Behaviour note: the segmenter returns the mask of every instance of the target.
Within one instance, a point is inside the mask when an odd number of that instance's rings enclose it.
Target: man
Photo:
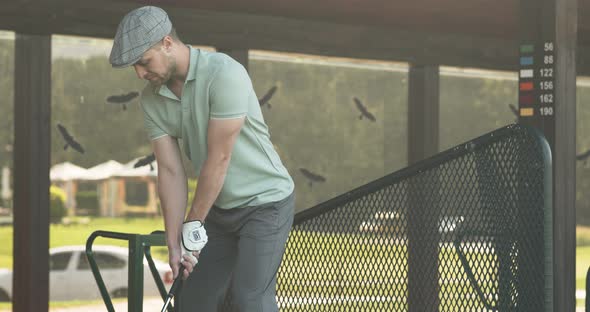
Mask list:
[[[109,61],[114,68],[133,66],[139,78],[149,81],[140,96],[145,123],[158,164],[158,188],[164,219],[170,266],[177,277],[181,261],[185,268],[183,288],[176,301],[179,311],[217,311],[228,290],[236,310],[252,312],[278,311],[275,295],[276,274],[280,264],[293,218],[294,204],[294,183],[274,149],[249,77],[244,67],[225,54],[200,51],[184,44],[180,41],[165,11],[154,6],[146,6],[132,11],[125,16],[118,27]],[[198,186],[186,217],[187,185],[178,140],[198,173]]]

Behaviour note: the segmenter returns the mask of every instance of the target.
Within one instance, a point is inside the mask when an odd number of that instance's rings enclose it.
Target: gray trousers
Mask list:
[[[175,300],[177,311],[186,312],[205,312],[228,311],[223,307],[226,293],[233,304],[229,311],[258,312],[278,312],[276,297],[276,275],[284,253],[294,214],[294,193],[283,200],[258,206],[225,210],[220,208],[212,207],[206,219],[205,226],[209,239],[199,258],[199,262],[193,272],[180,288]]]

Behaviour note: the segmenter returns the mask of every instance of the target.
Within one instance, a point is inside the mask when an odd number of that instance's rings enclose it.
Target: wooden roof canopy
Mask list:
[[[112,38],[122,16],[135,7],[148,4],[161,6],[168,11],[179,33],[185,42],[228,49],[258,49],[350,57],[508,70],[517,68],[519,36],[519,0],[415,0],[411,1],[393,0],[214,0],[205,1],[185,0],[162,0],[150,1],[128,0],[115,1],[69,0],[2,0],[0,6],[0,28],[28,33],[50,33]],[[590,1],[579,1],[578,16],[578,74],[590,76]]]

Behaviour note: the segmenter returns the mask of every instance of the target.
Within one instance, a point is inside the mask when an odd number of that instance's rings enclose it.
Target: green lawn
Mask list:
[[[347,296],[364,296],[369,299],[355,303],[360,307],[372,309],[377,307],[391,309],[406,306],[405,298],[407,290],[405,271],[392,269],[398,266],[406,266],[406,245],[386,245],[354,244],[359,240],[351,235],[338,236],[302,233],[297,233],[290,237],[300,244],[310,246],[300,254],[286,254],[281,270],[285,278],[279,281],[279,292],[288,297],[328,298],[336,298],[340,295]],[[446,309],[460,307],[465,297],[474,296],[475,292],[470,284],[463,282],[465,278],[464,273],[454,269],[449,271],[445,263],[459,261],[454,249],[443,247],[439,254],[439,261],[446,269],[439,271],[442,295],[441,304]],[[590,227],[577,227],[576,271],[576,289],[585,289],[586,274],[590,266]],[[307,303],[306,307],[314,311],[328,311],[344,309],[348,306],[345,299],[343,301],[334,300],[322,303]],[[378,255],[383,253],[396,254],[395,259],[401,259],[400,263],[383,263]],[[467,253],[467,258],[480,260],[485,257],[495,257],[487,254]],[[381,271],[382,276],[368,276],[360,273],[368,269]],[[493,269],[482,268],[480,273],[491,274],[492,280],[497,272]],[[309,277],[304,281],[298,281],[295,277],[303,274]],[[577,304],[581,308],[585,303],[578,299]],[[288,307],[284,311],[292,310],[294,308]],[[318,248],[323,245],[331,248]],[[459,294],[457,299],[452,294]],[[481,285],[491,287],[495,285]]]
[[[101,300],[94,300],[82,301],[75,300],[71,301],[53,301],[49,303],[50,310],[57,309],[61,309],[71,307],[77,307],[89,305],[104,305],[104,302]],[[6,312],[11,311],[11,303],[0,302],[0,312]],[[121,302],[126,302],[127,299],[123,298],[112,299],[113,304]],[[105,309],[106,311],[106,306]]]
[[[141,218],[126,219],[124,218],[97,218],[90,220],[89,224],[55,225],[50,225],[50,248],[69,245],[84,245],[91,233],[97,230],[102,230],[127,233],[148,234],[155,230],[163,230],[163,218]],[[12,268],[13,232],[13,228],[9,226],[4,226],[0,228],[0,236],[3,242],[0,246],[0,268]],[[98,245],[105,244],[123,246],[127,246],[126,241],[103,238],[97,238],[94,244]],[[167,253],[165,248],[153,248],[154,257],[167,261]]]
[[[578,226],[576,231],[577,235],[576,262],[576,289],[584,289],[586,281],[586,275],[590,266],[590,227],[586,227]]]
[[[91,233],[97,230],[101,230],[127,233],[148,234],[155,230],[163,230],[163,218],[135,218],[131,219],[121,218],[95,218],[86,223],[85,222],[68,225],[50,225],[50,248],[69,245],[85,245],[87,239]],[[3,242],[0,246],[0,268],[12,268],[13,228],[8,226],[0,227],[0,236]],[[92,304],[102,305],[102,300],[95,300],[91,301],[66,301],[50,302],[50,309],[63,308],[73,306],[80,306]],[[127,246],[126,241],[103,238],[96,238],[94,245],[104,244],[122,246]],[[167,262],[167,252],[165,247],[152,247],[152,255],[156,258]],[[0,311],[11,311],[11,303],[0,303]],[[114,302],[127,299],[113,299]]]
[[[578,246],[576,250],[576,288],[581,289],[585,289],[585,284],[586,274],[590,266],[590,246]]]
[[[317,277],[302,283],[292,278],[280,280],[283,295],[296,294],[314,295],[321,297],[329,297],[334,294],[344,294],[350,296],[386,297],[385,301],[356,302],[360,307],[369,308],[406,306],[405,297],[407,290],[405,273],[390,269],[397,266],[405,266],[406,245],[354,244],[357,240],[350,235],[331,235],[305,234],[303,235],[291,235],[293,239],[299,240],[309,246],[304,253],[286,255],[283,267],[289,273]],[[146,234],[163,228],[162,218],[150,219],[128,219],[99,218],[90,220],[89,224],[50,225],[50,247],[68,245],[85,244],[87,238],[95,230],[105,230],[118,232]],[[441,279],[440,286],[446,297],[440,302],[449,306],[461,305],[461,296],[472,296],[475,292],[467,282],[447,282],[458,276],[464,281],[464,273],[453,271],[439,271]],[[580,289],[585,287],[585,278],[590,262],[590,228],[579,227],[577,232],[578,236],[576,282],[576,287]],[[0,235],[5,243],[0,245],[0,267],[12,268],[12,227],[0,227]],[[455,252],[450,248],[441,248],[439,256],[441,263],[458,260]],[[357,272],[370,269],[386,272],[384,276],[368,278]],[[398,263],[383,263],[379,256],[385,254],[400,254]],[[126,241],[98,238],[94,244],[109,244],[125,246]],[[154,248],[155,257],[167,262],[167,253],[164,247]],[[88,302],[51,303],[51,308],[88,304]],[[331,246],[329,264],[319,265],[319,260],[326,261],[325,246]],[[323,303],[323,308],[328,310],[342,305],[342,302]],[[491,256],[490,255],[470,253],[466,255],[471,259]],[[10,304],[0,304],[0,310],[10,309]],[[359,294],[359,289],[369,292],[365,294]],[[496,274],[493,269],[486,274]],[[375,286],[358,287],[362,284]],[[451,294],[459,294],[456,299]],[[291,309],[285,306],[285,311]],[[393,300],[387,298],[399,298]]]
[[[307,247],[285,255],[279,276],[278,285],[278,298],[285,298],[287,306],[282,311],[300,310],[302,306],[311,311],[346,311],[352,309],[377,311],[382,310],[403,310],[407,307],[408,275],[407,260],[408,250],[405,242],[378,243],[364,235],[354,234],[346,234],[338,235],[297,231],[293,231],[289,243]],[[439,261],[440,311],[455,311],[476,310],[485,308],[476,291],[459,262],[458,254],[452,244],[445,244],[440,246]],[[463,252],[470,263],[475,265],[471,267],[475,276],[485,275],[485,280],[494,280],[498,279],[497,255],[487,247],[483,246],[472,246]],[[498,292],[498,285],[492,281],[479,284],[485,297]],[[496,306],[498,302],[488,297],[489,305]],[[477,266],[483,262],[486,266]]]

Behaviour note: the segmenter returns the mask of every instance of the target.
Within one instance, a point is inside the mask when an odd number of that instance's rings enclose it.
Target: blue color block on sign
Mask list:
[[[533,57],[521,57],[520,60],[520,65],[532,65],[533,63]]]

